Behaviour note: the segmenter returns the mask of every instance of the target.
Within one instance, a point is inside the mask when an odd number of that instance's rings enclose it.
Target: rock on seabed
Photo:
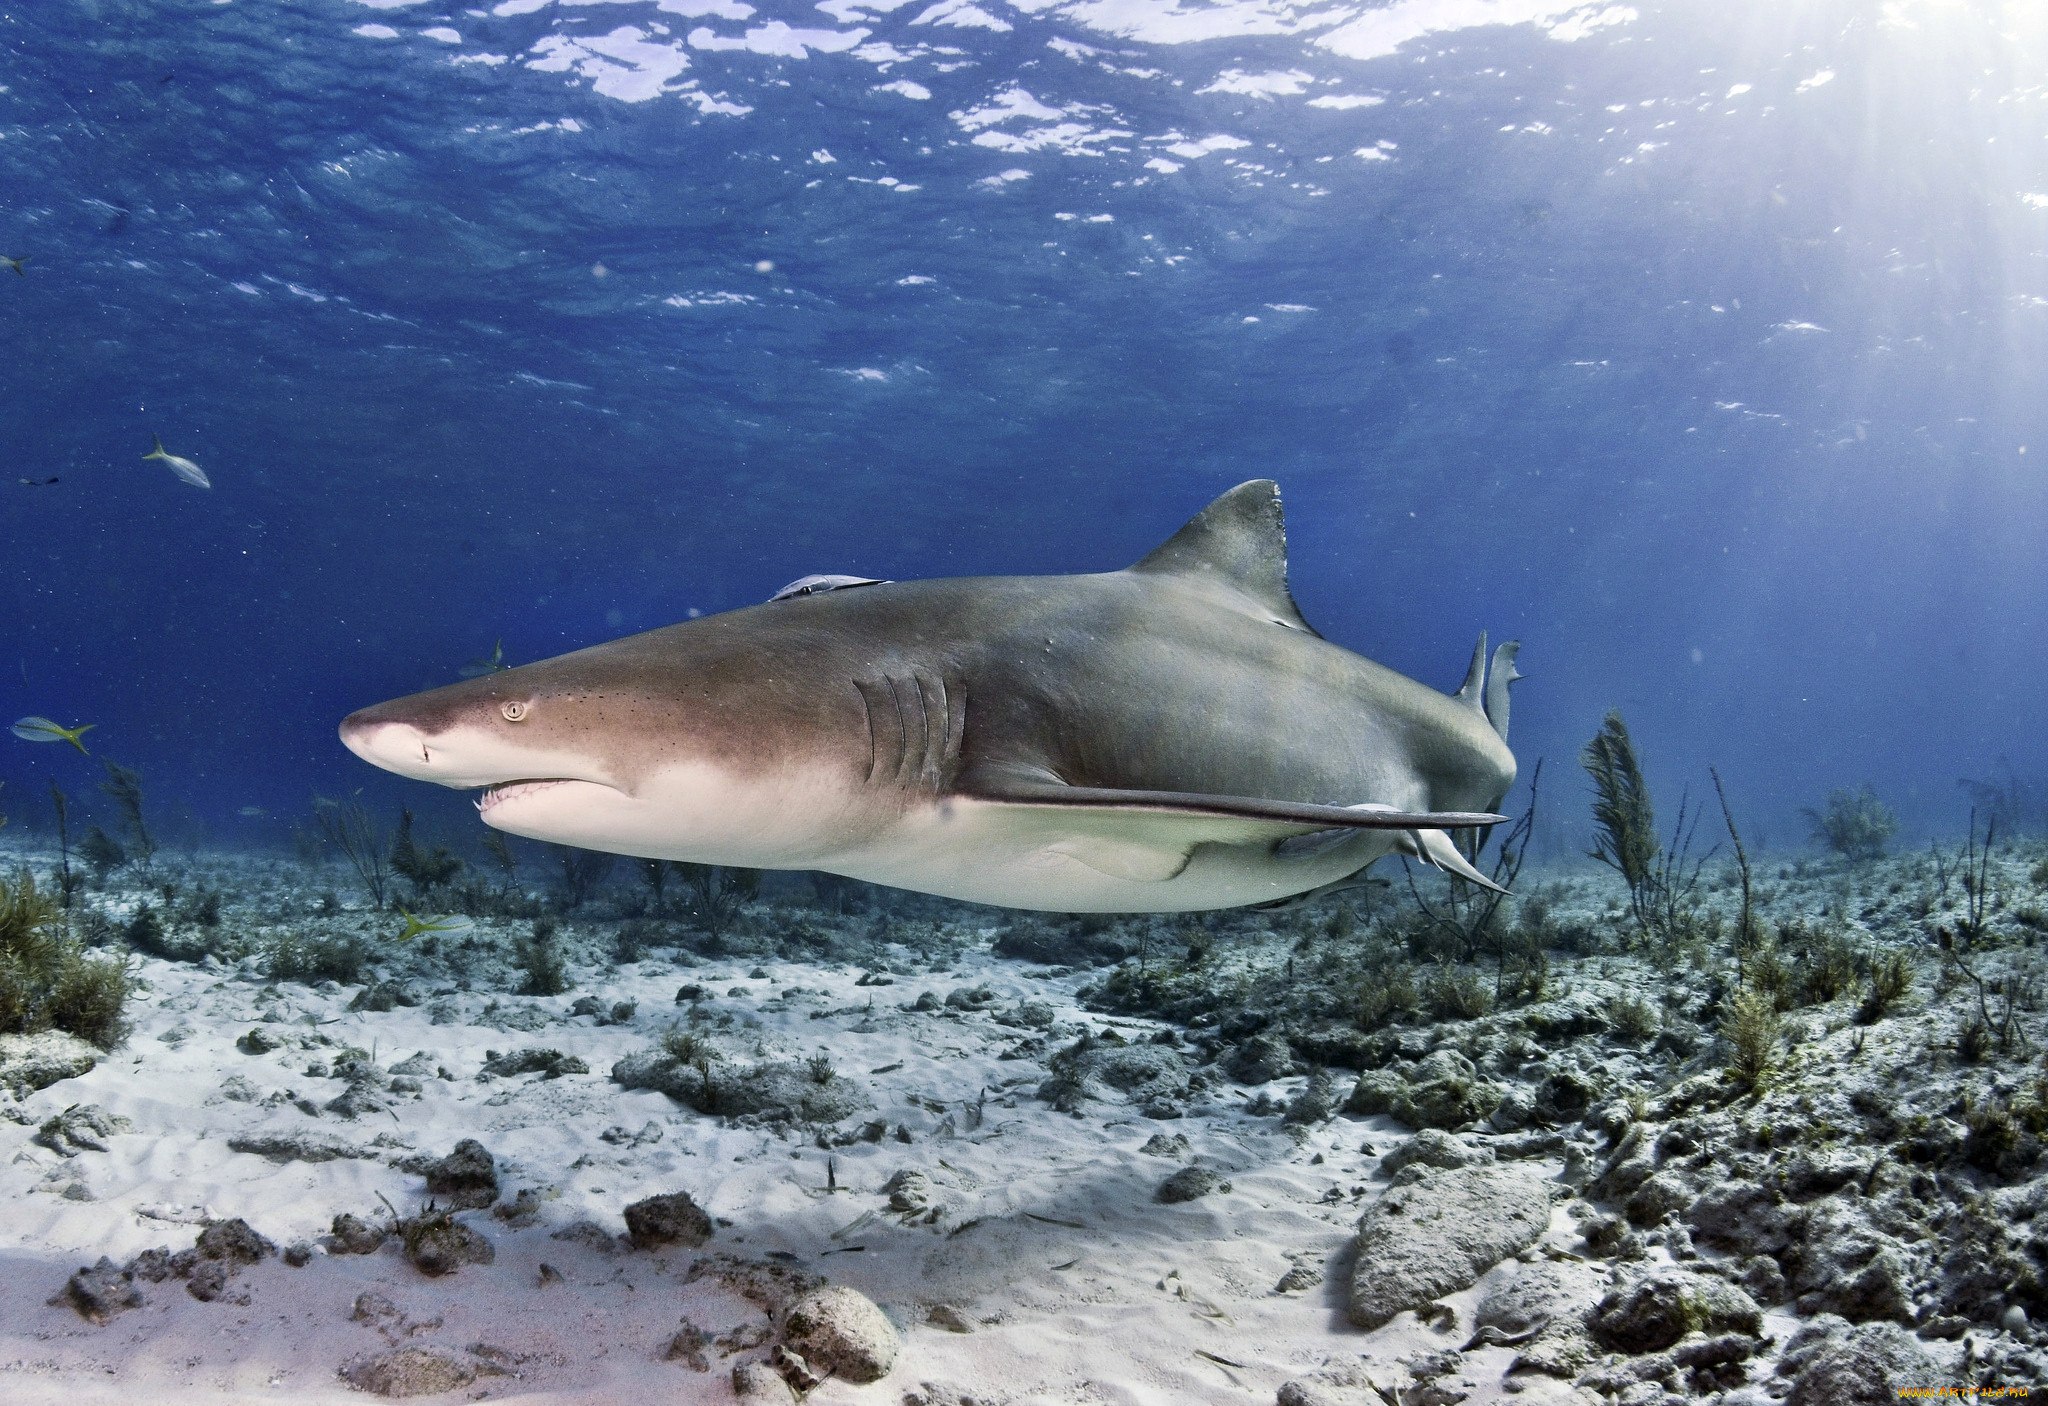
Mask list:
[[[783,1317],[782,1332],[783,1342],[816,1369],[856,1384],[868,1384],[879,1380],[893,1368],[899,1345],[897,1331],[877,1305],[860,1292],[841,1285],[827,1285],[802,1294],[790,1303]]]
[[[1360,1219],[1348,1315],[1356,1325],[1369,1330],[1381,1326],[1396,1315],[1472,1285],[1486,1270],[1534,1244],[1549,1226],[1550,1200],[1547,1185],[1530,1172],[1512,1167],[1484,1165],[1436,1172],[1418,1165],[1404,1169],[1398,1181]]]

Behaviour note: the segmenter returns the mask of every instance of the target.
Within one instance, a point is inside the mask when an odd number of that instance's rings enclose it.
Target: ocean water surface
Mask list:
[[[498,648],[513,663],[750,602],[813,571],[893,578],[1110,569],[1138,558],[1219,491],[1254,476],[1283,485],[1296,596],[1325,635],[1423,680],[1453,689],[1478,632],[1524,640],[1515,750],[1550,762],[1554,849],[1579,848],[1586,819],[1573,757],[1610,707],[1626,713],[1661,796],[1703,792],[1710,764],[1769,844],[1803,843],[1802,807],[1869,780],[1917,834],[1959,832],[1974,777],[2036,787],[2047,770],[2048,17],[2030,3],[1488,0],[830,0],[814,5],[726,0],[60,0],[0,7],[0,255],[0,382],[7,715],[96,725],[76,749],[0,738],[0,814],[44,827],[48,783],[91,797],[101,756],[136,767],[179,834],[230,846],[279,847],[314,793],[413,806],[452,836],[474,831],[462,798],[373,773],[337,745],[335,722],[360,705],[448,681]],[[147,458],[155,437],[210,477],[205,490]]]

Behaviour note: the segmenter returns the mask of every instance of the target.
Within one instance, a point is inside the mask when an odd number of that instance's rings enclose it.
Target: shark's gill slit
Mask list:
[[[899,770],[904,746],[904,727],[900,705],[887,678],[879,680],[855,680],[860,693],[869,729],[870,750],[869,783],[875,783]],[[893,744],[885,735],[887,722],[893,719],[897,727]],[[886,695],[888,702],[885,709],[878,700],[877,693]]]
[[[964,734],[967,704],[967,695],[964,682],[956,681],[948,694],[949,701],[946,732],[940,763],[942,783],[950,779],[957,770]]]
[[[936,791],[948,727],[946,691],[943,678],[920,673],[914,675],[925,723],[918,778],[922,786]]]
[[[900,676],[890,676],[888,682],[897,705],[903,740],[895,779],[899,785],[908,785],[920,769],[927,728],[923,696],[914,679],[906,679]],[[911,699],[915,700],[918,716],[914,733],[909,713]]]

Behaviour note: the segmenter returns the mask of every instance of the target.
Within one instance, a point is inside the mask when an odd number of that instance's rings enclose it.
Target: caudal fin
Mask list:
[[[1520,647],[1520,641],[1508,641],[1499,646],[1493,655],[1484,693],[1484,713],[1503,742],[1508,739],[1510,711],[1510,685],[1523,677],[1514,666]],[[1485,644],[1482,635],[1481,648]]]

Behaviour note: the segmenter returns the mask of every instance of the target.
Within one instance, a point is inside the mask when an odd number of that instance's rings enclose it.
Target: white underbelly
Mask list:
[[[1163,912],[1209,910],[1275,901],[1342,879],[1392,850],[1395,832],[1365,831],[1313,858],[1276,858],[1272,844],[1292,831],[1244,824],[1236,836],[1188,839],[1224,828],[1152,813],[1135,819],[1086,810],[1060,812],[959,800],[908,816],[869,845],[834,856],[820,867],[860,880],[1003,907],[1060,912]]]

